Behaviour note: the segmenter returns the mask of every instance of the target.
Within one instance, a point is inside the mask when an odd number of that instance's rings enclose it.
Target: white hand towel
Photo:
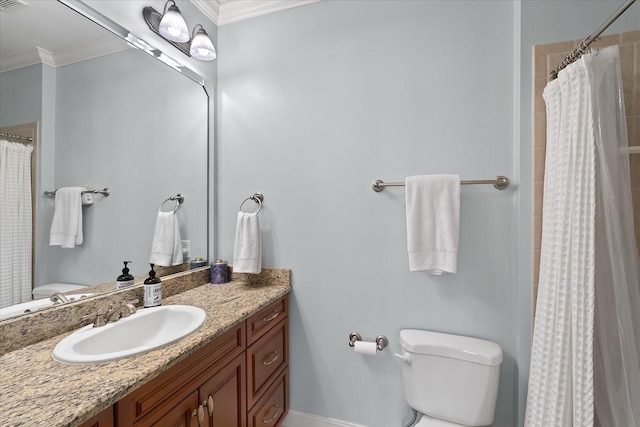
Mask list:
[[[151,251],[150,263],[161,266],[169,266],[181,264],[183,261],[181,238],[178,219],[174,212],[166,212],[158,211]]]
[[[244,273],[260,273],[261,269],[261,236],[259,220],[257,213],[247,213],[239,212],[237,218],[237,224],[234,249],[233,262],[233,272]]]
[[[83,243],[82,208],[81,193],[87,188],[75,187],[65,187],[57,190],[55,194],[55,207],[54,214],[50,231],[50,246],[60,246],[63,248],[72,248]]]
[[[406,177],[406,214],[408,251],[410,271],[426,271],[432,274],[456,273],[459,232],[460,178],[456,175],[426,175]]]

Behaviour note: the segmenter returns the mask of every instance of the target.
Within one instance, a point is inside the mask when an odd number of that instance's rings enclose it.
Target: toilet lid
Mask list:
[[[426,415],[423,415],[420,421],[413,427],[464,427],[460,424],[454,423],[438,419],[432,418]]]

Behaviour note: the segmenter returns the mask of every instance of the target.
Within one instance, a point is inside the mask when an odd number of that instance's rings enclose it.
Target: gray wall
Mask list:
[[[498,342],[505,350],[496,425],[512,427],[514,415],[514,266],[516,259],[513,206],[517,185],[501,193],[490,186],[467,186],[462,188],[459,265],[458,274],[438,277],[408,271],[403,190],[395,187],[376,194],[370,187],[375,178],[393,182],[415,174],[458,173],[465,179],[491,178],[499,174],[512,175],[512,127],[513,3],[503,2],[327,1],[219,28],[219,137],[218,158],[219,234],[220,256],[232,257],[236,210],[240,200],[258,189],[265,194],[262,222],[264,265],[292,268],[294,281],[291,302],[291,408],[372,427],[389,427],[408,420],[410,413],[403,396],[399,365],[392,355],[400,350],[397,339],[400,328],[418,328],[482,337]],[[359,331],[367,340],[384,333],[390,340],[390,347],[375,358],[356,356],[346,343],[350,331]]]
[[[31,122],[39,122],[42,114],[42,93],[43,65],[34,65],[21,69],[0,73],[0,92],[2,95],[0,98],[0,126],[9,126]],[[15,102],[16,99],[21,99],[21,102]]]
[[[421,328],[487,338],[498,342],[505,352],[495,426],[522,425],[531,335],[531,46],[537,44],[584,37],[600,25],[619,5],[618,1],[540,1],[508,2],[329,1],[219,27],[219,116],[217,170],[218,256],[232,258],[236,208],[242,199],[257,190],[265,193],[265,206],[262,215],[264,265],[293,268],[294,290],[291,299],[291,409],[374,427],[399,425],[410,416],[402,392],[399,364],[391,357],[399,348],[396,340],[401,327]],[[501,192],[485,186],[462,187],[459,274],[440,278],[407,271],[403,189],[390,188],[379,194],[369,188],[373,179],[400,180],[411,174],[456,173],[469,180],[504,174],[512,177],[511,189]],[[345,342],[352,329],[371,339],[380,333],[390,337],[390,347],[374,359],[353,354]],[[635,6],[610,32],[638,29],[640,8]]]

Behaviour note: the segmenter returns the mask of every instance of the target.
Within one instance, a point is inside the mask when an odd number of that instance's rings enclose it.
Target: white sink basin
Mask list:
[[[207,317],[205,311],[197,307],[182,305],[168,305],[158,307],[142,309],[128,317],[95,329],[92,324],[82,328],[61,340],[53,350],[53,358],[60,362],[74,364],[84,364],[101,363],[125,358],[170,344],[183,338],[198,329]]]
[[[60,306],[60,304],[55,304],[47,298],[43,299],[38,299],[5,307],[0,309],[0,320],[6,319],[27,313],[29,313],[55,306],[53,305]],[[92,292],[83,294],[65,295],[71,302],[94,295]]]

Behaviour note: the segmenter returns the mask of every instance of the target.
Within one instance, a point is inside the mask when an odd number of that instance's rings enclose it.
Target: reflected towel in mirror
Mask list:
[[[60,246],[63,248],[72,248],[83,243],[82,198],[82,191],[86,191],[86,188],[78,187],[64,187],[55,191],[55,207],[54,214],[50,231],[50,246]]]
[[[165,212],[159,211],[157,215],[155,230],[152,245],[151,252],[150,263],[160,266],[169,266],[181,264],[183,261],[183,256],[181,244],[181,238],[178,219],[174,212]]]

